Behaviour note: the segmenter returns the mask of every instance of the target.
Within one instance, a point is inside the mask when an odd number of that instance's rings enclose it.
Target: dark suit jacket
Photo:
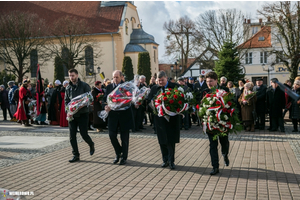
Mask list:
[[[108,119],[108,129],[111,130],[117,131],[118,126],[120,126],[120,130],[123,131],[128,131],[128,130],[133,128],[133,118],[132,111],[131,107],[126,110],[116,111],[112,110],[109,112]],[[105,94],[103,98],[103,102],[102,104],[104,108],[106,104],[107,106],[107,97],[115,88],[113,83],[107,86]],[[123,81],[120,83],[124,83]]]
[[[256,93],[257,98],[256,107],[256,112],[259,113],[265,113],[266,97],[266,93],[267,87],[265,85],[261,85],[259,88],[256,86],[254,86],[253,91],[258,93]]]
[[[269,113],[270,117],[282,117],[283,111],[283,110],[285,107],[285,94],[278,86],[275,90],[275,91],[271,88],[268,89],[267,94],[267,106],[269,110]]]
[[[199,82],[195,83],[194,90],[196,97],[197,101],[200,101],[201,97],[200,97],[203,90],[207,89],[208,87],[206,83],[206,81],[204,81],[204,84],[203,82],[202,87]]]
[[[156,115],[154,115],[154,119],[155,123],[157,136],[159,141],[159,144],[170,144],[179,143],[180,141],[180,120],[181,116],[179,115],[175,115],[177,116],[170,117],[169,122],[163,117],[159,117]],[[162,88],[158,85],[156,85],[152,87],[150,92],[148,96],[148,100],[149,102],[153,99],[154,99],[157,94],[159,94]],[[179,87],[179,85],[175,83],[169,82],[167,88],[172,88]]]
[[[204,96],[209,93],[211,93],[211,89],[207,88],[205,89],[201,92],[201,96],[199,97],[201,97],[200,102],[202,100],[203,96]],[[217,88],[218,89],[222,89],[226,91],[227,92],[229,92],[229,89],[226,87],[218,85]]]

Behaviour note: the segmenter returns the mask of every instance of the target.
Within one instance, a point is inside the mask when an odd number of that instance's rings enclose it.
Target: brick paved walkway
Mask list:
[[[208,175],[211,170],[209,151],[209,144],[206,136],[199,132],[199,127],[193,126],[192,130],[182,132],[181,142],[176,145],[176,170],[164,169],[160,167],[162,162],[158,143],[155,135],[150,133],[150,129],[148,126],[146,133],[131,134],[128,164],[124,166],[113,165],[114,152],[107,133],[99,134],[91,134],[95,143],[96,151],[93,156],[89,156],[89,146],[84,142],[79,142],[79,148],[81,155],[81,162],[69,164],[68,160],[72,157],[70,145],[59,149],[10,166],[1,168],[0,173],[0,188],[5,188],[14,191],[33,191],[35,196],[26,196],[27,199],[173,199],[296,199],[300,199],[300,166],[297,158],[298,152],[295,146],[299,146],[300,134],[290,134],[290,124],[287,128],[287,134],[276,132],[271,134],[267,131],[234,135],[230,136],[230,166],[225,168],[223,159],[220,160],[220,174],[213,176]],[[15,156],[14,150],[0,150],[0,160]],[[19,130],[16,134],[43,136],[43,131],[28,132]],[[66,133],[50,133],[46,135],[66,136]],[[0,130],[0,136],[9,134]]]

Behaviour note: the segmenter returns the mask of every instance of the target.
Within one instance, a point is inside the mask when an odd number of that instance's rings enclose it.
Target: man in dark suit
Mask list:
[[[210,151],[211,161],[213,168],[213,169],[210,173],[210,175],[214,175],[218,173],[219,173],[219,165],[218,146],[218,140],[213,140],[213,136],[214,136],[211,132],[207,131],[207,133],[210,143]],[[216,73],[212,71],[207,73],[205,77],[208,88],[202,91],[201,97],[209,93],[211,93],[211,88],[219,88],[224,90],[229,93],[229,89],[227,87],[219,86],[218,83],[218,77]],[[223,136],[225,137],[219,137],[219,142],[220,140],[222,154],[224,158],[225,165],[228,166],[229,164],[228,154],[229,152],[229,143],[228,136]]]
[[[278,79],[277,78],[273,78],[272,80],[271,78],[271,84],[272,88],[268,90],[267,95],[267,107],[269,110],[269,116],[270,120],[272,123],[272,129],[271,127],[270,131],[277,131],[279,125],[281,132],[285,132],[283,117],[283,110],[285,107],[285,93],[279,88],[277,83],[278,81]]]
[[[154,119],[156,127],[156,131],[162,155],[163,162],[162,167],[167,167],[168,165],[171,169],[175,169],[175,163],[174,165],[175,157],[174,159],[175,151],[175,144],[180,142],[180,115],[171,116],[168,121],[163,117],[159,117],[156,115],[154,115]],[[153,86],[148,96],[148,101],[154,100],[155,97],[161,92],[167,91],[169,89],[167,88],[172,88],[179,87],[179,85],[175,83],[169,82],[165,72],[161,71],[157,73],[158,85]]]
[[[267,88],[264,84],[263,86],[263,80],[264,79],[260,78],[256,80],[256,86],[254,86],[253,91],[256,92],[257,100],[256,105],[256,109],[257,117],[256,126],[255,128],[262,130],[266,129],[265,128],[265,112],[266,92]]]
[[[204,77],[203,75],[199,75],[199,82],[195,83],[194,90],[194,91],[198,97],[199,98],[201,93],[204,89],[208,88],[205,79],[204,81]]]
[[[103,103],[104,107],[104,108],[108,113],[109,111],[108,120],[108,125],[109,135],[110,139],[115,151],[116,155],[115,160],[114,158],[113,164],[117,164],[121,157],[120,165],[122,165],[126,164],[128,155],[129,139],[129,131],[132,127],[133,123],[133,119],[131,107],[126,110],[122,110],[118,111],[111,110],[106,103]],[[107,100],[107,96],[119,85],[123,83],[122,79],[123,75],[121,71],[117,70],[113,72],[113,83],[107,86],[105,94],[102,101],[106,102]],[[122,146],[120,144],[117,138],[118,130],[119,127]]]

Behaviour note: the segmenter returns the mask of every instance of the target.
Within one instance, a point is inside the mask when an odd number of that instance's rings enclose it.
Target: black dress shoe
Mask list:
[[[292,132],[298,132],[297,128],[296,130],[294,130],[296,129],[292,130]]]
[[[164,168],[170,165],[169,164],[168,162],[164,162],[164,163],[160,166]]]
[[[71,160],[69,160],[70,163],[77,162],[80,160],[78,156],[74,156]]]
[[[213,168],[213,169],[210,173],[210,175],[215,175],[215,174],[219,173],[219,168]]]
[[[175,168],[175,164],[174,163],[170,163],[169,167],[170,167],[171,170],[174,170]]]
[[[229,166],[229,160],[227,155],[225,156],[224,157],[224,161],[226,166]]]
[[[34,121],[35,126],[36,125],[40,125],[38,121]]]
[[[42,121],[40,124],[43,125],[48,125],[48,124]]]
[[[94,144],[94,142],[90,147],[90,155],[93,155],[95,151]]]
[[[120,165],[124,165],[128,162],[124,159],[121,159],[120,163],[118,164]]]
[[[277,132],[279,130],[274,129],[272,129],[268,131],[272,132]]]
[[[121,155],[117,155],[114,160],[113,163],[113,164],[117,164],[119,162]]]

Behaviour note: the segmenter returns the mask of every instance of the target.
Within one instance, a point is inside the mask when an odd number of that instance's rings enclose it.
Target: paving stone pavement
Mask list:
[[[127,165],[121,166],[112,164],[115,155],[109,139],[107,131],[99,134],[91,130],[90,134],[94,141],[96,150],[93,156],[89,156],[89,147],[78,134],[79,147],[81,161],[77,163],[69,163],[68,161],[72,156],[69,142],[65,141],[39,149],[0,149],[0,188],[5,188],[14,191],[34,191],[34,196],[26,196],[26,199],[173,199],[291,199],[300,199],[300,156],[299,149],[300,133],[291,133],[291,123],[287,123],[286,127],[287,133],[262,131],[257,131],[253,133],[245,132],[230,136],[230,165],[226,167],[220,154],[220,173],[214,176],[210,176],[211,166],[209,151],[209,143],[206,135],[202,133],[200,128],[194,125],[189,131],[181,130],[181,142],[176,145],[175,170],[160,167],[162,161],[159,147],[156,136],[148,125],[143,132],[130,134],[130,144],[128,161]],[[47,136],[64,137],[68,136],[68,130],[50,126],[35,126],[31,128],[24,128],[14,123],[8,122],[0,122],[0,136],[18,135],[43,137]]]

